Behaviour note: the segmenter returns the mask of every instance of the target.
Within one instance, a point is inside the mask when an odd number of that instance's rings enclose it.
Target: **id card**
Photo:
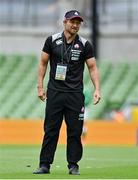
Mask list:
[[[65,81],[67,69],[67,65],[63,64],[57,64],[56,71],[55,79],[58,80]]]

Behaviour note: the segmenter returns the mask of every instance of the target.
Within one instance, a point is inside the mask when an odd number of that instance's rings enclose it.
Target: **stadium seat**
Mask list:
[[[37,58],[34,54],[22,55],[10,55],[0,54],[0,68],[1,66],[0,75],[0,118],[31,118],[36,119],[40,118],[43,119],[44,117],[45,103],[41,102],[37,96],[37,74],[38,62]],[[124,61],[116,63],[112,63],[107,61],[102,60],[97,63],[99,68],[101,80],[101,94],[102,98],[99,104],[93,106],[93,92],[94,88],[91,81],[87,67],[85,67],[84,72],[84,88],[85,102],[86,112],[85,119],[98,119],[103,117],[109,110],[118,109],[125,103],[135,102],[137,100],[138,88],[138,70],[138,63],[129,64],[129,63]],[[48,82],[49,70],[49,64],[48,66],[47,74],[45,78],[44,87],[46,88]]]
[[[138,75],[137,71],[137,67],[135,67],[135,65],[131,66],[130,64],[129,69],[127,73],[125,73],[124,78],[121,79],[120,83],[117,87],[115,91],[113,92],[109,98],[108,104],[108,108],[113,109],[119,109],[121,105],[126,101],[124,100],[128,98],[127,97],[132,90],[135,85],[135,84],[137,81]]]

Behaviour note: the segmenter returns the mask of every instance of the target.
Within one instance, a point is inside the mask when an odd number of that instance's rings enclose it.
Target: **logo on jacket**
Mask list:
[[[58,45],[62,44],[62,40],[60,39],[56,41],[57,46]]]
[[[75,44],[74,47],[75,49],[79,49],[79,44]]]
[[[81,113],[82,111],[84,114],[85,108],[86,107],[82,107],[81,109]]]

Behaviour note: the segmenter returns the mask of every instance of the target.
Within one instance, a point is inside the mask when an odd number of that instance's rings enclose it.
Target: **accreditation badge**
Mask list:
[[[63,64],[57,64],[56,71],[55,79],[58,80],[65,81],[67,69],[67,65]]]

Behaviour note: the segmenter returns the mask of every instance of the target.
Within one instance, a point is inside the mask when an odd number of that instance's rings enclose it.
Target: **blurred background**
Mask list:
[[[0,110],[1,136],[5,137],[3,127],[9,126],[9,120],[22,120],[29,121],[30,119],[38,121],[44,119],[45,104],[38,99],[36,87],[37,83],[37,70],[39,59],[44,42],[49,35],[62,31],[63,27],[63,20],[65,12],[72,9],[77,9],[82,13],[84,20],[79,34],[93,43],[101,78],[101,102],[94,107],[92,99],[93,87],[89,77],[87,68],[85,68],[84,77],[84,89],[86,110],[85,115],[86,124],[84,127],[84,135],[88,128],[90,122],[106,122],[129,123],[129,126],[134,126],[133,133],[134,139],[133,144],[137,144],[138,134],[137,136],[138,122],[138,0],[69,0],[12,0],[0,0]],[[45,89],[48,81],[48,72],[45,81]],[[2,124],[8,121],[6,125]],[[109,130],[108,126],[105,131]]]

